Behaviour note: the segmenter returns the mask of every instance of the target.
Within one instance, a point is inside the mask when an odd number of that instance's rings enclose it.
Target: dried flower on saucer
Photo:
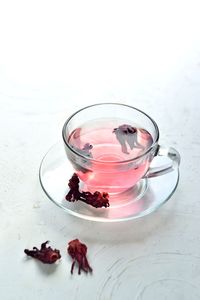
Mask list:
[[[108,198],[110,198],[109,197],[108,193],[105,192],[101,193],[97,191],[93,193],[89,192],[79,191],[79,183],[80,181],[78,176],[75,172],[69,181],[68,185],[70,189],[68,193],[65,198],[66,198],[67,201],[72,202],[77,201],[79,200],[96,208],[100,208],[104,207],[106,208],[110,206]]]
[[[115,133],[117,139],[121,145],[122,151],[124,153],[129,154],[128,150],[127,149],[127,144],[128,144],[131,150],[135,147],[138,148],[142,148],[142,146],[138,143],[137,138],[137,128],[134,127],[130,125],[124,124],[116,128],[114,128],[113,133]]]

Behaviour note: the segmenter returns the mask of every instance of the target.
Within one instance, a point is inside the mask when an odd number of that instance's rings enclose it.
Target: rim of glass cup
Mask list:
[[[125,163],[132,162],[140,158],[141,158],[150,152],[158,142],[159,138],[159,129],[157,123],[147,114],[141,110],[132,106],[126,104],[118,103],[107,102],[103,103],[98,103],[86,106],[80,109],[71,115],[65,122],[63,126],[62,132],[62,136],[65,144],[69,149],[71,151],[75,154],[80,157],[89,160],[87,161],[92,161],[98,163],[104,163],[106,162],[108,164],[121,164]],[[71,147],[65,137],[66,128],[70,120],[76,115],[80,112],[91,107],[99,106],[102,105],[115,105],[124,106],[130,108],[139,112],[146,116],[152,123],[154,126],[156,134],[156,136],[155,140],[151,146],[142,154],[136,157],[130,159],[119,161],[115,161],[109,162],[107,161],[97,160],[81,154]]]

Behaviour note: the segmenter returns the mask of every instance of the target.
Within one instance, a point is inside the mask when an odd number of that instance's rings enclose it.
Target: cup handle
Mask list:
[[[155,156],[164,156],[168,157],[171,161],[170,163],[163,165],[159,167],[150,167],[148,171],[145,176],[145,177],[152,178],[150,177],[155,177],[166,174],[166,173],[170,172],[179,167],[180,163],[180,155],[178,151],[175,148],[171,147],[166,147],[158,145],[158,147],[157,152]]]

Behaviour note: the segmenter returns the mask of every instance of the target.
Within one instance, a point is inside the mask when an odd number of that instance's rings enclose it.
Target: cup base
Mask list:
[[[125,205],[130,204],[130,202],[135,202],[139,200],[145,193],[148,187],[148,180],[146,179],[141,179],[138,183],[131,187],[125,190],[123,190],[119,192],[109,192],[109,201],[114,209],[114,207],[121,207]],[[97,189],[93,188],[92,189],[82,182],[81,183],[80,188],[82,189],[81,190],[93,192],[97,191],[103,192],[104,190],[101,191],[100,189],[96,188]]]

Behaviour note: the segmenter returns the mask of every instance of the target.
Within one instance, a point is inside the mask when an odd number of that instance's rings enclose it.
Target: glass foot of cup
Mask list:
[[[123,206],[130,205],[131,202],[135,202],[139,200],[145,193],[147,189],[148,185],[148,181],[145,177],[145,179],[141,179],[137,184],[130,188],[122,192],[116,193],[109,193],[109,198],[110,206],[113,208],[121,207]],[[80,184],[80,189],[86,191],[90,191],[90,189],[83,183]],[[97,190],[99,189],[94,189],[93,192]]]
[[[65,196],[68,191],[68,182],[74,172],[72,167],[65,154],[63,143],[58,143],[49,150],[43,159],[41,163],[39,175],[41,185],[44,191],[50,200],[70,214],[88,220],[104,222],[111,222],[124,221],[139,218],[148,214],[156,210],[172,196],[178,184],[179,178],[179,172],[178,168],[167,174],[153,178],[147,178],[143,179],[132,188],[119,194],[110,195],[109,202],[110,200],[110,208],[95,208],[80,201],[77,201],[72,203],[65,200]]]

